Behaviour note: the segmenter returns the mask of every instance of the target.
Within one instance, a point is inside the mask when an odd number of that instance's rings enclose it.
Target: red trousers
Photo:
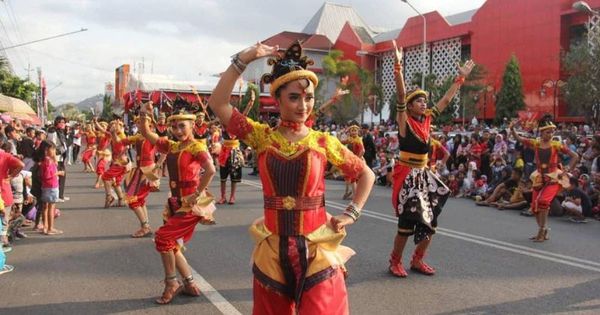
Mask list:
[[[128,198],[133,198],[136,199],[128,204],[129,208],[133,210],[134,209],[136,208],[145,206],[147,197],[151,191],[152,189],[150,185],[146,183],[146,184],[142,185],[135,193],[135,195],[129,195],[129,191],[128,194]]]
[[[319,315],[323,314],[332,315],[344,315],[349,314],[349,308],[346,287],[343,273],[339,268],[334,276],[316,285],[303,293],[300,305],[298,307],[299,314],[304,315]],[[254,302],[253,309],[253,315],[291,315],[295,314],[295,302],[287,296],[283,295],[264,287],[258,280],[254,279],[253,290],[253,298]]]
[[[546,210],[550,209],[551,204],[556,195],[559,191],[561,187],[559,184],[548,184],[539,189],[533,189],[532,198],[532,212],[536,213],[540,210]]]
[[[86,163],[90,162],[91,159],[94,153],[94,150],[92,149],[85,149],[87,150],[82,153],[82,162]]]
[[[103,158],[99,158],[97,162],[96,169],[96,173],[99,177],[100,176],[105,172],[107,160]]]
[[[119,185],[123,179],[123,178],[127,171],[126,167],[124,166],[119,165],[115,163],[112,163],[109,168],[109,169],[104,172],[101,177],[103,181],[110,181],[114,179],[115,183]]]
[[[184,243],[188,242],[192,238],[196,225],[201,221],[201,217],[194,215],[190,212],[186,213],[179,213],[170,217],[163,226],[160,227],[156,232],[154,242],[155,242],[155,246],[158,252],[168,252],[172,250],[178,251],[178,247],[177,239],[183,239]]]

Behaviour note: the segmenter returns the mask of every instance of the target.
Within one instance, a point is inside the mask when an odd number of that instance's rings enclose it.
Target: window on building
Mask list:
[[[471,45],[463,45],[461,48],[461,61],[464,62],[470,59],[471,59]]]

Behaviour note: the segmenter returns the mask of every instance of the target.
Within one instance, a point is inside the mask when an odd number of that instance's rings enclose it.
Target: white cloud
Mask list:
[[[6,52],[17,73],[24,78],[27,74],[26,67],[29,62],[33,68],[42,66],[49,88],[63,83],[50,93],[50,100],[56,104],[80,100],[103,91],[105,81],[114,81],[114,69],[124,63],[141,63],[144,59],[146,72],[150,72],[153,65],[154,73],[171,75],[182,80],[198,80],[198,73],[209,74],[218,73],[228,66],[230,56],[246,46],[284,30],[300,31],[322,4],[322,0],[291,1],[271,0],[238,1],[226,0],[177,0],[173,1],[153,0],[122,1],[118,0],[87,1],[63,0],[46,1],[42,0],[4,0],[0,7],[0,20],[4,22],[7,33],[0,28],[0,40],[4,46],[76,30],[82,27],[90,28],[87,32],[38,43]],[[413,11],[400,0],[364,0],[360,1],[339,1],[344,4],[352,4],[369,25],[400,28]],[[413,1],[414,6],[425,13],[437,8],[444,16],[479,7],[485,0],[456,0],[452,1],[434,0]],[[21,36],[17,35],[8,10],[10,6],[15,13]]]

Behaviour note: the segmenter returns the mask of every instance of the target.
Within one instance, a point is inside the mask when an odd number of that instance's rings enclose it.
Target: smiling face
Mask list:
[[[306,79],[302,79],[293,81],[280,88],[277,99],[280,106],[281,119],[285,121],[290,121],[300,123],[304,123],[308,118],[311,113],[314,106],[314,86],[310,80]]]
[[[551,140],[553,135],[554,135],[554,128],[549,128],[542,131],[541,132],[541,137],[543,141],[549,141]]]
[[[185,141],[190,139],[192,135],[192,127],[193,121],[191,120],[174,120],[170,122],[170,129],[171,133],[177,140],[181,141]]]

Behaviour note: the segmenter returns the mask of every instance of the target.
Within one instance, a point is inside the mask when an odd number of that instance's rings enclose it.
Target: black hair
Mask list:
[[[25,133],[29,133],[31,131],[36,129],[32,127],[27,127],[25,131]]]
[[[570,177],[572,178],[569,178],[569,182],[572,186],[577,187],[579,186],[578,179],[574,177]]]
[[[56,148],[56,146],[53,142],[46,140],[45,140],[41,142],[39,147],[38,147],[34,153],[33,158],[35,162],[41,162],[45,159],[46,155],[46,150],[50,148]]]

